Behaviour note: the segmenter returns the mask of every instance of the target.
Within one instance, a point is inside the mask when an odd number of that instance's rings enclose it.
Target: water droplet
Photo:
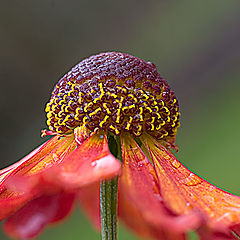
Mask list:
[[[195,186],[201,183],[202,181],[202,179],[193,173],[191,173],[187,176],[189,177],[183,178],[185,179],[180,180],[180,184],[181,183],[187,186]]]
[[[96,167],[97,163],[96,161],[93,161],[91,164],[92,167]]]
[[[205,201],[206,199],[208,203],[214,204],[215,203],[217,199],[214,197],[209,195],[205,195],[204,197]]]
[[[163,200],[159,193],[154,193],[154,197],[159,201],[162,202]]]
[[[100,135],[100,139],[103,139],[104,137],[104,135]]]
[[[230,220],[230,221],[234,221],[233,220],[234,215],[232,213],[228,212],[227,212],[215,220],[218,222],[223,221],[223,219],[227,219],[226,218]]]
[[[146,167],[147,162],[145,158],[141,159],[140,160],[140,161],[136,163],[136,165],[138,168],[138,170],[141,170],[145,165]]]
[[[175,159],[175,161],[174,159],[171,163],[174,168],[179,168],[181,165],[181,163]]]
[[[55,153],[53,153],[52,156],[54,161],[57,162],[59,159],[58,155]]]

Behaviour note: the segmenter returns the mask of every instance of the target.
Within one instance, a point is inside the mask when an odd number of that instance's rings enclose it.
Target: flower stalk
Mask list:
[[[114,178],[114,179],[107,181],[102,181],[100,187],[100,199],[101,219],[101,239],[104,240],[116,240],[117,238],[117,212],[118,192],[118,178]]]
[[[101,239],[104,240],[116,240],[117,238],[117,222],[118,200],[118,177],[115,178],[110,180],[102,181],[100,185],[100,199],[101,221]],[[110,152],[119,160],[122,162],[122,157],[120,137],[119,136],[115,136],[109,133],[108,133],[107,137],[108,139],[108,143]]]

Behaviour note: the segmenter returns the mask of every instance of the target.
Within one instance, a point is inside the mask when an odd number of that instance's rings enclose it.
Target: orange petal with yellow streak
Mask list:
[[[66,154],[65,150],[70,146],[74,139],[74,135],[70,135],[72,136],[58,138],[60,136],[56,136],[44,143],[22,159],[14,164],[0,171],[0,191],[3,186],[3,184],[9,176],[16,175],[16,174],[21,175],[29,176],[40,172],[60,162],[64,156],[62,155]]]
[[[170,230],[174,233],[175,232],[181,233],[185,232],[193,227],[197,224],[194,214],[188,214],[184,216],[178,216],[171,213],[167,210],[162,199],[160,192],[158,179],[154,168],[151,163],[141,150],[134,140],[128,135],[122,137],[122,141],[123,167],[122,175],[119,180],[120,194],[124,196],[130,204],[135,206],[137,210],[147,224],[153,225],[153,228],[158,227],[161,229]]]
[[[74,138],[73,136],[65,137],[60,139],[60,138],[56,136],[51,139],[43,144],[18,162],[0,171],[0,218],[1,220],[5,218],[10,214],[14,212],[34,197],[38,195],[43,188],[49,188],[49,186],[45,186],[44,181],[41,175],[46,170],[62,161],[63,157],[72,149],[76,147],[73,142]]]
[[[61,184],[65,184],[69,188],[73,187],[74,188],[79,187],[96,182],[102,180],[111,178],[119,174],[121,169],[121,163],[111,154],[109,150],[106,136],[100,133],[98,134],[94,134],[86,140],[72,152],[56,170],[56,177],[57,181]]]
[[[240,197],[236,196],[224,191],[209,183],[189,170],[177,160],[175,156],[167,151],[163,146],[150,136],[146,134],[140,138],[142,142],[148,150],[151,155],[158,177],[161,191],[161,195],[166,205],[175,213],[180,215],[189,213],[192,211],[198,212],[199,217],[205,222],[210,229],[228,231],[228,228],[240,223]]]

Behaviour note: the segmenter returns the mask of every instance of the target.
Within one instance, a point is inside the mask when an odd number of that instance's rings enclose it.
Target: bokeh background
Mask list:
[[[182,112],[181,125],[177,140],[180,150],[178,154],[180,160],[192,170],[218,186],[236,194],[240,194],[240,159],[239,155],[240,115],[240,13],[240,0],[187,0],[183,1],[175,0],[127,0],[115,1],[105,0],[99,1],[67,0],[11,0],[1,1],[0,14],[0,145],[1,152],[0,166],[4,167],[18,160],[43,141],[40,137],[40,130],[46,127],[44,109],[54,85],[62,75],[80,60],[93,54],[111,50],[126,52],[155,63],[162,75],[164,75],[178,96]],[[42,240],[59,239],[99,239],[99,235],[93,230],[81,211],[77,208],[70,219],[58,227],[49,228],[37,239]],[[121,240],[130,239],[139,239],[121,226],[119,234]],[[4,234],[0,233],[0,240],[8,239]],[[189,239],[196,239],[195,234],[190,234]]]

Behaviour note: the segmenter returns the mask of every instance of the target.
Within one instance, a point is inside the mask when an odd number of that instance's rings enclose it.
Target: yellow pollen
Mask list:
[[[128,130],[129,130],[132,122],[133,118],[130,116],[129,120],[125,129]]]
[[[120,132],[117,128],[112,125],[110,125],[110,129],[114,130],[115,134],[118,135],[120,134]]]
[[[146,109],[150,112],[148,113],[152,113],[152,109],[150,107],[146,107]]]
[[[64,102],[65,102],[67,97],[69,96],[65,95],[63,97]]]
[[[70,90],[67,95],[70,96],[71,96],[71,94],[75,91],[71,90]]]
[[[158,119],[161,119],[161,115],[157,112],[158,113],[154,113],[157,115]]]
[[[153,124],[155,120],[155,117],[152,117],[152,119],[151,123]]]
[[[88,120],[88,117],[84,117],[83,119],[83,123],[85,126]]]
[[[99,123],[99,125],[102,129],[104,123],[106,123],[106,122],[109,117],[110,116],[106,115],[103,120]]]
[[[84,109],[84,112],[88,112],[88,110],[87,109],[92,106],[93,106],[93,103],[91,102],[87,104],[86,102]]]
[[[137,82],[137,88],[125,86],[123,82],[112,78],[109,80],[111,84],[107,85],[107,80],[101,79],[91,85],[91,80],[87,80],[80,84],[73,80],[69,81],[58,88],[59,92],[54,95],[46,106],[45,110],[47,113],[47,123],[51,131],[61,134],[68,132],[72,132],[77,127],[85,126],[91,132],[101,129],[105,131],[109,131],[117,135],[121,134],[122,131],[127,131],[137,138],[145,131],[159,139],[164,140],[175,136],[179,125],[179,115],[177,100],[173,94],[169,95],[170,100],[165,101],[161,94],[155,95],[152,91],[141,88],[141,84]],[[82,87],[83,83],[87,86]]]
[[[82,104],[82,97],[83,93],[81,92],[79,92],[79,98],[78,103],[81,104]]]
[[[150,97],[146,94],[143,94],[143,95],[145,99],[143,100],[148,100],[149,98]]]
[[[103,103],[103,105],[104,109],[108,112],[106,113],[110,115],[111,113],[111,112],[107,106],[107,103]]]
[[[101,108],[100,107],[98,108],[94,111],[89,114],[90,118],[91,117],[97,113],[97,112],[101,111]]]

